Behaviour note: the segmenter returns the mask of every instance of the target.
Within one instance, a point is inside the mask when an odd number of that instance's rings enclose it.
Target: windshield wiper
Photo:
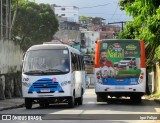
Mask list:
[[[56,69],[47,69],[42,72],[64,72],[62,70]]]
[[[26,73],[43,73],[43,71],[41,70],[33,70],[25,72]]]

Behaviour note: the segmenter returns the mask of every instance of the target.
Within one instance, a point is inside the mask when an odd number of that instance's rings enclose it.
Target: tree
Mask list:
[[[158,0],[122,0],[118,3],[121,7],[121,9],[126,11],[128,15],[132,16],[133,17],[133,21],[131,22],[127,22],[126,26],[124,31],[121,31],[118,37],[119,38],[124,38],[137,39],[141,39],[145,41],[147,47],[146,50],[147,61],[147,65],[153,64],[153,59],[158,58],[160,58],[160,53],[159,55],[157,54],[158,48],[160,44],[160,9],[159,4],[160,6],[160,1]],[[158,55],[153,55],[156,54]]]
[[[15,21],[13,25],[12,32],[12,38],[16,43],[20,44],[21,47],[23,51],[26,51],[30,46],[52,40],[53,35],[58,29],[58,21],[55,16],[55,15],[50,6],[51,5],[45,4],[38,4],[34,2],[25,1],[25,0],[22,2],[17,2],[15,6],[14,7],[15,11],[17,11],[16,14]]]
[[[160,64],[160,61],[160,18],[160,1],[158,0],[120,0],[119,6],[120,4],[121,8],[121,9],[126,11],[128,15],[132,16],[133,17],[133,21],[131,22],[127,22],[125,30],[123,31],[119,34],[119,38],[123,38],[140,39],[144,40],[146,45],[146,56],[147,62],[146,60],[147,66],[147,73],[151,70],[153,70],[155,79],[154,82],[154,92],[158,92],[159,88],[158,87],[159,83],[158,78],[159,77],[158,73],[159,65],[155,64],[159,61]]]

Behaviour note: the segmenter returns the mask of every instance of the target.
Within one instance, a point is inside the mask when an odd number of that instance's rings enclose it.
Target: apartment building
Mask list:
[[[53,9],[55,13],[58,17],[60,17],[64,20],[68,21],[69,22],[74,22],[78,23],[79,21],[79,8],[75,6],[54,6],[54,9]]]

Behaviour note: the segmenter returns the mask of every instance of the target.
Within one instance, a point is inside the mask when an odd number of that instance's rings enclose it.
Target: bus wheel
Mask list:
[[[28,98],[25,98],[25,105],[26,109],[31,109],[32,107],[32,100]]]
[[[138,104],[142,102],[141,96],[136,96],[136,101]]]
[[[130,98],[132,103],[134,104],[138,104],[141,103],[142,99],[141,100],[141,96],[131,96]]]
[[[97,102],[103,102],[103,99],[99,96],[97,94]]]
[[[75,104],[75,97],[73,96],[74,97],[70,97],[68,100],[68,106],[69,108],[73,108]]]

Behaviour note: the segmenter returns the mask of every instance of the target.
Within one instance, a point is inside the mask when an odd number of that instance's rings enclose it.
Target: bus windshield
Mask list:
[[[69,51],[65,49],[66,50],[58,49],[43,49],[39,50],[32,50],[28,52],[27,52],[26,56],[24,60],[23,68],[23,72],[26,74],[51,74],[51,75],[56,73],[57,74],[67,73],[71,70],[70,69]]]

